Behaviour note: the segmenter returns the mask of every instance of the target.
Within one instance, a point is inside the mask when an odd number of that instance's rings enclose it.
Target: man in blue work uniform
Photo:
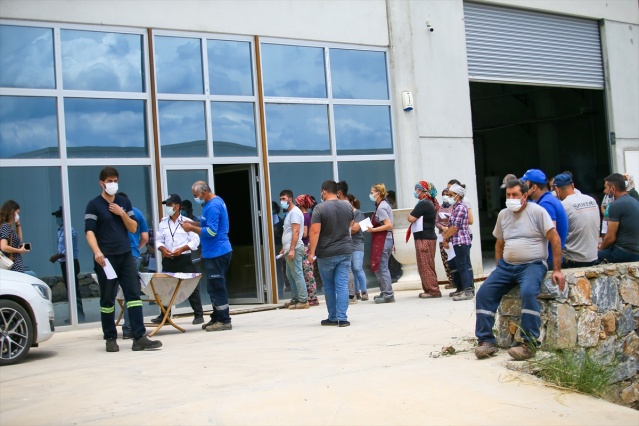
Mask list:
[[[232,249],[228,236],[229,228],[229,221],[227,209],[224,201],[213,193],[209,185],[201,180],[193,184],[192,191],[195,201],[204,206],[199,226],[192,222],[186,222],[181,225],[186,232],[194,232],[200,235],[200,241],[202,248],[202,259],[207,281],[207,288],[213,308],[210,321],[201,327],[207,331],[220,331],[232,329],[226,284],[226,275],[231,261]]]
[[[145,336],[142,303],[140,296],[141,291],[135,262],[132,256],[128,232],[136,232],[138,225],[135,219],[131,203],[128,199],[117,194],[119,173],[115,168],[105,167],[100,171],[99,182],[103,192],[87,204],[85,215],[85,230],[87,241],[94,254],[94,269],[97,275],[100,289],[100,308],[102,328],[107,352],[119,352],[115,322],[115,301],[117,286],[121,286],[129,314],[134,340],[131,350],[138,351],[149,349],[156,349],[162,346],[161,341],[152,341]],[[113,268],[117,277],[108,280],[105,270],[109,265]]]

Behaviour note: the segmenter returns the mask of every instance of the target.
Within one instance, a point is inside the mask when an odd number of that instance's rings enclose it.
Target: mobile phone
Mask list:
[[[25,243],[24,246],[25,249],[27,250],[31,250],[31,244],[29,243]]]

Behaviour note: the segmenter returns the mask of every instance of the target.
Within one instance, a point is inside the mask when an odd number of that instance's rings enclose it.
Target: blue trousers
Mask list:
[[[318,267],[324,286],[325,297],[328,313],[328,319],[332,321],[347,321],[347,311],[349,304],[349,300],[348,277],[351,266],[351,254],[347,255],[341,255],[317,259]]]
[[[454,279],[459,280],[456,284],[458,292],[475,287],[474,286],[474,280],[473,271],[470,259],[470,254],[471,244],[464,244],[462,245],[454,245],[453,247],[455,254],[455,258],[450,261],[448,265],[452,265],[451,272],[453,272]]]
[[[598,261],[602,263],[605,259],[609,263],[619,263],[639,261],[639,254],[634,254],[622,249],[615,245],[613,245],[606,249],[598,251]]]
[[[213,258],[202,258],[207,280],[207,290],[209,294],[213,308],[211,315],[211,322],[231,323],[226,281],[226,274],[230,264],[232,252]]]
[[[492,329],[494,324],[496,312],[502,297],[519,284],[522,302],[521,321],[521,329],[522,339],[535,345],[539,343],[541,321],[539,304],[536,297],[540,294],[541,283],[547,272],[547,266],[541,261],[517,265],[510,264],[500,259],[495,269],[481,286],[476,295],[476,336],[479,342],[497,343]]]

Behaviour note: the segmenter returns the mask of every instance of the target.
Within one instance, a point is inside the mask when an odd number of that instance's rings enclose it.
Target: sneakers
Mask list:
[[[332,320],[326,319],[321,321],[321,326],[329,326],[346,327],[350,326],[350,322],[346,320],[338,320],[334,321]]]
[[[337,326],[340,327],[346,327],[350,326],[350,322],[346,320],[338,320],[337,322]]]
[[[395,300],[394,296],[387,297],[381,296],[379,297],[375,297],[374,300],[376,304],[387,303],[394,303],[395,301]]]
[[[358,302],[357,298],[354,295],[353,297],[349,297],[349,304],[357,304]]]
[[[364,301],[368,301],[369,299],[369,297],[367,293],[362,293],[361,296],[361,300]]]
[[[152,319],[151,318],[151,323],[158,324],[160,324],[162,321],[164,317],[163,314],[161,314],[156,317]],[[170,314],[169,312],[169,316],[170,318]]]
[[[106,352],[117,352],[119,351],[119,347],[116,341],[116,339],[107,339],[106,342]]]
[[[451,289],[456,288],[456,285],[454,284],[448,283],[443,287],[446,289]]]
[[[358,292],[357,291],[356,298],[358,301],[363,299],[362,298],[362,297],[360,293]]]
[[[459,294],[460,293],[462,292],[456,290],[456,291],[451,292],[449,293],[449,297],[453,297]]]
[[[520,343],[516,346],[513,347],[508,350],[508,354],[515,360],[526,360],[531,358],[536,354],[536,350],[529,342],[523,342],[525,343]]]
[[[441,293],[437,295],[434,295],[426,293],[420,293],[419,296],[419,298],[425,299],[432,298],[440,298],[442,297]]]
[[[321,326],[338,326],[338,321],[334,321],[327,319],[321,321]]]
[[[289,305],[288,308],[290,310],[305,309],[309,309],[310,305],[308,301],[304,302],[297,302],[299,303]]]
[[[138,339],[134,339],[132,347],[132,351],[139,351],[151,349],[159,349],[162,345],[161,341],[157,340],[156,341],[150,340],[147,336],[143,336]]]
[[[462,291],[457,294],[452,296],[453,301],[459,301],[472,300],[474,297],[474,289],[467,289]]]
[[[202,329],[205,330],[206,330],[207,327],[212,325],[216,322],[212,320],[209,320],[208,322],[202,325]]]
[[[492,356],[499,351],[495,343],[487,342],[479,342],[478,346],[474,349],[475,354],[478,359],[483,359],[488,358]]]
[[[290,300],[289,302],[285,302],[284,304],[284,308],[288,309],[291,305],[295,305],[299,302],[295,300]]]
[[[231,330],[232,329],[232,325],[229,321],[229,323],[215,322],[214,324],[210,325],[209,325],[204,329],[208,332],[217,331]]]
[[[318,300],[310,300],[308,301],[309,305],[310,306],[320,306],[320,301]]]
[[[193,325],[196,325],[204,323],[204,321],[203,317],[195,317],[192,322]]]

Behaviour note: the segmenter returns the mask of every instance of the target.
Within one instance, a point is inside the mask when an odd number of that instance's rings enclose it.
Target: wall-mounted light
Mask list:
[[[402,102],[403,108],[405,111],[409,111],[413,110],[413,97],[411,92],[407,91],[403,91],[402,94]]]

